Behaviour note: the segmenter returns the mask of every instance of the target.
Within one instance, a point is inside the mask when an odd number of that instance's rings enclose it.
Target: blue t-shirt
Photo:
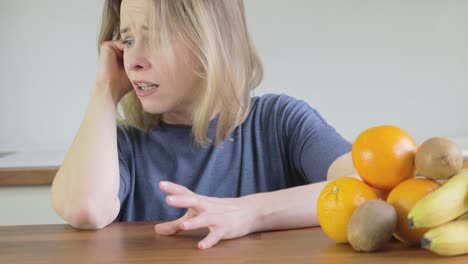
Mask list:
[[[163,180],[180,184],[199,194],[215,197],[238,197],[261,192],[268,192],[326,180],[327,169],[335,159],[351,150],[351,144],[347,141],[312,108],[305,102],[286,95],[270,95],[252,98],[251,109],[247,119],[233,131],[229,138],[216,147],[214,143],[204,148],[200,148],[195,145],[191,132],[191,126],[169,124],[162,122],[158,128],[148,133],[142,132],[131,126],[125,127],[117,126],[118,151],[120,172],[120,182],[119,197],[121,204],[120,212],[115,221],[162,221],[173,220],[183,215],[187,209],[173,208],[167,205],[165,201],[166,194],[159,189],[159,182]],[[211,120],[208,135],[214,142],[217,118]]]

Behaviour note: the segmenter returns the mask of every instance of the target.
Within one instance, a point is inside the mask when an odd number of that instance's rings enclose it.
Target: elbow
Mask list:
[[[51,198],[52,206],[58,215],[69,224],[75,228],[84,229],[101,229],[113,222],[118,215],[120,208],[120,202],[117,193],[111,193],[107,192],[104,196],[101,191],[98,196],[88,192],[71,191],[67,188],[63,188],[64,184],[59,176],[58,172],[51,187]]]
[[[70,205],[65,208],[63,215],[64,220],[72,226],[79,229],[101,229],[112,223],[115,218],[116,218],[119,211],[119,207],[100,207],[96,205],[96,202],[91,199],[90,200],[81,202],[74,205]]]

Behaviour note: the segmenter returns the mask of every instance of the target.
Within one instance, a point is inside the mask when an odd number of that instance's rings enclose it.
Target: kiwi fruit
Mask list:
[[[462,152],[460,148],[457,144],[446,138],[438,137],[434,137],[427,140],[420,145],[415,155],[415,166],[418,173],[422,176],[436,180],[449,178],[458,173],[462,169],[464,160]]]
[[[371,252],[379,250],[391,239],[397,224],[397,213],[393,206],[382,200],[375,199],[367,201],[359,206],[353,213],[348,224],[347,233],[348,240],[354,250],[361,252]]]

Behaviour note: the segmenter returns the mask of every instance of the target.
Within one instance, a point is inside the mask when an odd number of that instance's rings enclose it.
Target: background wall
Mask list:
[[[265,65],[265,80],[254,94],[285,93],[304,100],[320,111],[324,117],[351,142],[358,133],[368,127],[381,124],[395,124],[407,130],[418,142],[435,135],[460,138],[468,136],[468,103],[468,1],[462,0],[320,0],[245,0],[250,31]],[[88,0],[76,1],[44,0],[0,0],[0,29],[3,39],[0,54],[0,78],[2,86],[0,90],[0,150],[65,149],[70,145],[83,117],[97,67],[96,39],[99,20],[103,1]],[[60,221],[53,213],[48,202],[48,187],[40,188],[0,188],[0,224],[22,224]]]

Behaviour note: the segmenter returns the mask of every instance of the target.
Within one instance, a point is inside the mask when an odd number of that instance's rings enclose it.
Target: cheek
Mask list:
[[[184,71],[179,73],[180,74],[176,74],[176,77],[179,76],[179,80],[178,81],[180,85],[180,87],[183,87],[184,91],[186,94],[190,94],[194,93],[198,89],[199,83],[199,78],[195,75],[191,69],[185,69]]]
[[[195,90],[199,84],[200,82],[200,78],[199,76],[195,74],[195,64],[192,62],[185,62],[178,65],[182,65],[181,66],[176,72],[175,76],[176,78],[180,78],[184,83],[186,87],[186,89]]]

